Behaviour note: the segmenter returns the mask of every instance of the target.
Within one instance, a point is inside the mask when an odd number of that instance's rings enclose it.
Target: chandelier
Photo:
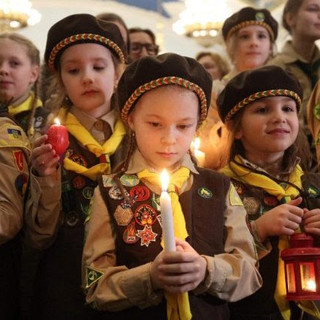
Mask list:
[[[205,47],[211,47],[216,41],[216,37],[221,29],[224,21],[227,17],[231,15],[231,12],[224,1],[220,0],[185,0],[185,9],[179,16],[180,19],[171,26],[175,32],[180,35],[185,35],[196,40],[201,45]]]
[[[18,29],[26,27],[29,25],[34,25],[40,21],[41,17],[40,13],[34,9],[32,9],[32,5],[30,1],[26,0],[0,0],[0,32],[14,31]]]

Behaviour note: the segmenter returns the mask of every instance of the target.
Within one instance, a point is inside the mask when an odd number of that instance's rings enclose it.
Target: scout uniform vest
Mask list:
[[[153,192],[134,175],[123,174],[118,176],[103,176],[99,183],[101,192],[115,227],[116,235],[116,253],[117,265],[124,265],[131,268],[153,261],[162,250],[161,243],[162,230],[161,223],[161,215],[159,203],[159,195]],[[226,207],[225,200],[230,184],[229,179],[218,173],[205,169],[197,168],[199,175],[193,175],[194,179],[192,189],[180,195],[179,198],[184,215],[189,236],[186,240],[200,254],[211,256],[224,252],[224,241],[225,237],[224,222],[224,214]],[[211,319],[214,315],[214,319],[228,319],[227,303],[207,293],[197,296],[190,292],[189,298],[193,319]],[[117,317],[123,318],[138,319],[152,317],[152,319],[166,319],[165,300],[160,305],[142,310],[133,308],[116,313]]]
[[[264,257],[259,262],[259,271],[263,279],[263,286],[256,292],[252,295],[237,302],[230,304],[231,315],[231,319],[252,319],[249,317],[254,317],[254,319],[266,319],[266,317],[273,314],[274,319],[282,319],[281,315],[274,297],[274,293],[276,288],[277,274],[278,268],[279,251],[278,246],[278,237],[269,237],[272,248],[271,252]],[[262,189],[250,186],[236,180],[231,179],[243,203],[248,215],[249,221],[255,220],[261,216],[264,212],[268,211],[281,204],[276,197],[269,194]],[[301,195],[304,201],[300,206],[310,209],[316,208],[320,208],[320,182],[319,175],[315,174],[311,174],[302,176],[302,183],[303,189]],[[292,319],[297,319],[300,312],[294,303],[290,303],[290,307],[292,312]]]

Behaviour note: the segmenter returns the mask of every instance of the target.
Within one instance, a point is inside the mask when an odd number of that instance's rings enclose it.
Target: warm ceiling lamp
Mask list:
[[[224,1],[218,0],[185,0],[185,9],[179,16],[179,20],[173,24],[173,30],[180,35],[184,34],[185,35],[196,40],[201,45],[205,47],[210,47],[216,42],[215,38],[221,29],[224,21],[227,17],[231,15],[231,12]]]
[[[26,0],[0,0],[0,32],[14,31],[18,29],[23,28],[29,25],[33,25],[39,22],[41,18],[40,13],[34,9],[32,9],[32,5],[30,1]]]

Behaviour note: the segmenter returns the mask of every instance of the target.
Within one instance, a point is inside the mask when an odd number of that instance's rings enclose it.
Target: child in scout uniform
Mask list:
[[[106,317],[126,319],[191,319],[228,319],[228,308],[225,300],[237,301],[260,288],[260,277],[255,267],[255,254],[252,239],[246,225],[244,208],[229,180],[214,171],[198,168],[189,154],[189,147],[197,129],[205,119],[210,101],[211,83],[209,75],[196,60],[170,53],[154,57],[144,57],[129,65],[121,78],[117,89],[122,118],[130,128],[132,141],[127,160],[118,173],[103,176],[94,194],[90,217],[86,227],[86,239],[83,256],[83,284],[87,294],[86,299],[91,306],[105,312]],[[170,173],[169,192],[172,202],[176,252],[163,252],[162,217],[159,201],[161,191],[160,172],[165,168]]]
[[[9,102],[9,106],[8,111],[27,134],[29,138],[33,139],[35,133],[41,134],[41,131],[45,125],[49,111],[43,108],[42,103],[38,96],[40,57],[39,51],[33,43],[27,38],[17,33],[0,33],[0,102],[5,104]]]
[[[33,172],[39,176],[38,192],[33,197],[33,206],[29,212],[28,222],[33,232],[27,240],[37,248],[44,248],[37,272],[33,305],[34,313],[32,319],[95,319],[98,315],[91,308],[87,308],[81,286],[81,258],[83,246],[84,225],[93,191],[97,184],[97,177],[104,173],[110,173],[117,162],[123,159],[121,146],[126,134],[125,128],[112,105],[112,97],[125,61],[125,45],[118,28],[115,24],[97,20],[94,16],[87,14],[75,14],[67,17],[59,21],[51,27],[48,33],[45,55],[45,62],[61,84],[60,90],[63,92],[64,102],[57,116],[69,133],[69,146],[61,162],[61,180],[56,178],[56,187],[61,189],[61,208],[45,189],[45,179],[49,179],[53,174],[49,166],[56,156],[50,144],[46,143],[47,134],[35,141],[31,160]],[[42,219],[35,220],[34,217],[41,214]],[[43,201],[49,201],[49,205],[44,205]],[[55,233],[55,238],[50,237]]]
[[[248,224],[256,243],[259,259],[259,270],[263,278],[263,286],[254,294],[242,300],[230,304],[231,314],[231,319],[301,319],[301,310],[294,304],[290,304],[285,298],[285,285],[283,261],[279,257],[281,250],[288,246],[288,237],[298,231],[299,226],[303,226],[305,232],[318,236],[320,235],[320,190],[319,177],[313,176],[304,172],[299,164],[301,155],[298,113],[301,107],[302,93],[302,88],[293,76],[277,66],[269,66],[254,70],[241,73],[230,81],[218,97],[217,103],[220,116],[226,125],[231,135],[230,157],[228,165],[221,171],[231,178],[243,202],[248,214]],[[319,317],[320,313],[311,302],[298,302],[301,309]]]
[[[22,129],[8,112],[6,105],[2,104],[0,106],[0,167],[1,171],[0,194],[0,262],[0,281],[1,285],[0,294],[0,302],[1,318],[8,320],[14,320],[18,318],[19,305],[18,303],[19,299],[18,292],[21,252],[21,240],[20,233],[23,223],[24,204],[27,193],[27,187],[29,179],[29,170],[28,163],[30,155],[30,147],[28,138]]]

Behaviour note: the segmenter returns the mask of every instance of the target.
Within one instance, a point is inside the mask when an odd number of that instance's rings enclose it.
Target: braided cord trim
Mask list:
[[[296,92],[290,90],[284,89],[272,89],[274,90],[270,90],[257,92],[244,99],[241,101],[229,111],[225,118],[225,122],[229,121],[238,111],[247,105],[253,102],[262,98],[280,96],[287,96],[293,98],[297,103],[297,109],[299,110],[301,106],[301,100],[299,96]]]
[[[263,21],[251,20],[247,21],[245,21],[238,24],[231,28],[228,33],[227,38],[228,39],[237,31],[242,28],[252,25],[256,25],[261,26],[267,29],[267,30],[271,36],[271,40],[274,41],[275,37],[274,33],[272,29],[268,24]]]
[[[123,121],[127,122],[129,112],[134,103],[138,100],[138,98],[146,92],[158,87],[166,85],[178,85],[196,93],[200,101],[200,117],[199,124],[203,122],[207,115],[207,100],[204,91],[196,84],[182,78],[173,76],[169,76],[167,77],[160,78],[151,81],[140,86],[135,90],[127,100],[122,110],[121,115]]]
[[[73,35],[60,41],[51,51],[49,58],[48,65],[51,70],[52,70],[56,69],[54,65],[56,57],[60,50],[61,50],[67,46],[78,41],[83,41],[87,40],[94,41],[101,44],[106,45],[115,51],[120,59],[121,63],[125,63],[125,58],[123,53],[119,46],[114,42],[107,38],[96,34],[89,34],[83,33],[85,34],[79,34]]]

